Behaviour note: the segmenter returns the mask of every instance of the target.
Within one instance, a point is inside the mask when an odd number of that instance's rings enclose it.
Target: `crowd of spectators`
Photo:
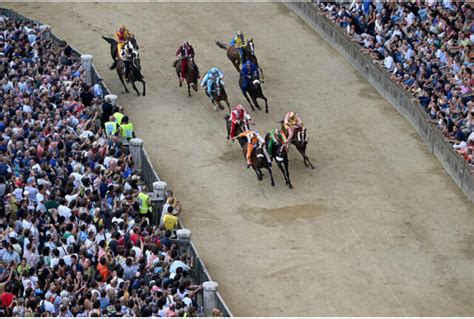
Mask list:
[[[393,80],[397,82],[414,96],[429,115],[432,121],[444,134],[462,156],[474,167],[474,86],[473,65],[474,53],[473,49],[474,37],[473,10],[468,2],[461,1],[453,2],[449,0],[440,1],[430,0],[428,1],[354,1],[347,3],[321,2],[316,3],[321,13],[327,16],[344,30],[351,39],[361,45],[361,50],[369,55],[389,72]]]
[[[103,99],[101,85],[87,86],[80,61],[69,46],[61,46],[49,41],[45,35],[48,30],[39,25],[0,17],[0,284],[0,315],[21,317],[42,316],[196,316],[200,311],[195,298],[202,286],[194,285],[190,277],[194,262],[185,252],[181,252],[172,239],[181,207],[172,195],[168,196],[160,225],[150,225],[150,202],[123,141],[130,136],[121,132],[121,120],[126,120],[121,108]]]

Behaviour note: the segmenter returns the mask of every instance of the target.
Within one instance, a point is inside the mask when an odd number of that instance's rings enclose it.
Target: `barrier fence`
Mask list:
[[[299,16],[337,50],[375,87],[377,91],[395,107],[398,112],[410,122],[435,157],[440,161],[444,168],[458,186],[466,195],[470,201],[474,202],[474,175],[467,161],[456,151],[443,134],[436,126],[430,123],[430,118],[421,105],[404,89],[397,83],[390,78],[388,72],[373,61],[370,56],[360,51],[361,46],[353,41],[345,34],[343,29],[338,27],[328,18],[320,14],[311,2],[282,2],[286,6]]]
[[[198,305],[201,310],[200,314],[209,317],[213,308],[218,308],[225,317],[233,317],[232,313],[224,301],[222,296],[217,290],[217,284],[213,281],[208,271],[200,257],[195,246],[190,239],[191,235],[190,231],[184,229],[183,223],[179,222],[178,238],[173,241],[178,244],[180,251],[185,252],[194,260],[194,266],[191,272],[191,276],[196,283],[203,284],[204,288],[197,294]],[[160,188],[159,195],[155,192],[157,182],[162,182],[154,168],[148,155],[143,145],[143,141],[138,138],[130,140],[130,152],[134,160],[135,165],[134,169],[140,171],[142,181],[147,186],[149,190],[153,190],[152,197],[153,214],[152,215],[152,223],[156,224],[160,221],[162,207],[166,199],[164,196],[165,189]],[[0,8],[0,15],[8,17],[17,21],[32,23],[43,25],[39,22],[25,17],[10,9]],[[92,63],[92,56],[90,56],[90,66],[85,68],[89,76],[88,81],[92,84],[96,84],[101,78]],[[56,45],[64,46],[68,43],[50,31],[43,34],[43,39],[50,40]],[[84,64],[84,54],[72,47],[71,47],[73,54],[77,57],[81,57]],[[103,90],[104,95],[109,95],[112,93],[102,81],[100,84]],[[184,231],[189,232],[189,237],[180,240],[179,231]]]

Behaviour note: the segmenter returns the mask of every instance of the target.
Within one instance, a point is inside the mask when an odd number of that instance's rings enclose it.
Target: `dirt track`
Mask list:
[[[93,54],[95,64],[111,90],[117,93],[121,91],[115,72],[109,71],[110,58],[107,44],[99,35],[110,35],[119,24],[126,24],[136,33],[142,49],[142,62],[148,83],[148,96],[120,95],[119,102],[124,104],[162,179],[166,180],[185,205],[183,221],[193,232],[193,239],[228,304],[236,315],[255,316],[335,316],[443,316],[474,315],[474,217],[473,208],[425,146],[410,125],[356,73],[344,59],[292,13],[280,4],[216,4],[212,3],[148,4],[83,3],[79,4],[18,4],[1,4],[53,26],[54,31],[83,52]],[[270,114],[258,113],[252,116],[262,132],[271,129],[286,111],[293,109],[302,115],[310,135],[309,155],[316,167],[313,171],[306,169],[294,149],[289,159],[294,190],[288,190],[279,171],[275,171],[277,186],[271,189],[268,179],[258,183],[254,173],[246,169],[239,147],[225,143],[223,112],[214,113],[208,100],[202,92],[188,99],[184,88],[179,89],[171,63],[176,49],[183,40],[191,41],[197,52],[197,62],[203,72],[215,64],[226,73],[226,85],[232,104],[245,102],[237,89],[237,74],[225,56],[225,52],[214,45],[214,39],[227,40],[238,28],[256,40],[256,52],[267,76],[264,90],[270,101]]]

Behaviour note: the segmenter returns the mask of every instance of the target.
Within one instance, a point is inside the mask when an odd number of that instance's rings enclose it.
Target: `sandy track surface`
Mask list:
[[[148,85],[148,96],[120,95],[119,102],[124,104],[162,179],[166,180],[185,205],[183,220],[193,232],[193,239],[231,309],[237,315],[273,316],[284,315],[350,315],[383,316],[474,315],[474,255],[473,208],[430,153],[410,125],[334,50],[292,13],[280,4],[227,4],[199,3],[161,4],[131,3],[31,4],[1,4],[53,26],[54,31],[83,52],[93,54],[95,64],[113,93],[122,91],[115,73],[108,70],[110,59],[108,45],[100,36],[112,34],[118,25],[125,24],[135,32],[142,48],[142,62]],[[222,112],[214,113],[206,96],[201,92],[188,99],[184,88],[179,89],[171,63],[178,45],[184,40],[191,41],[197,52],[197,62],[203,72],[214,64],[226,73],[226,85],[232,104],[244,102],[237,86],[238,76],[223,52],[213,44],[215,39],[227,40],[238,28],[256,40],[256,52],[267,76],[264,90],[270,101],[270,114],[258,113],[252,115],[260,131],[272,129],[287,110],[294,109],[302,115],[310,135],[309,155],[317,169],[307,170],[293,148],[290,157],[290,169],[295,190],[288,190],[279,171],[275,171],[277,186],[270,187],[268,179],[258,183],[253,172],[246,169],[239,146],[226,143]]]

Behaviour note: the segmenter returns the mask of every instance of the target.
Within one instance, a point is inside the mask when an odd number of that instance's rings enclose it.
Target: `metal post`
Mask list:
[[[204,312],[206,316],[210,316],[213,310],[213,309],[217,307],[217,295],[218,283],[213,281],[207,281],[202,283],[203,289],[203,302]]]
[[[81,57],[82,66],[83,68],[86,72],[86,81],[88,84],[92,84],[92,64],[93,56],[89,54],[82,54]]]
[[[130,153],[132,157],[134,164],[134,169],[140,172],[142,172],[142,156],[143,140],[139,138],[134,138],[129,141],[129,143]]]

